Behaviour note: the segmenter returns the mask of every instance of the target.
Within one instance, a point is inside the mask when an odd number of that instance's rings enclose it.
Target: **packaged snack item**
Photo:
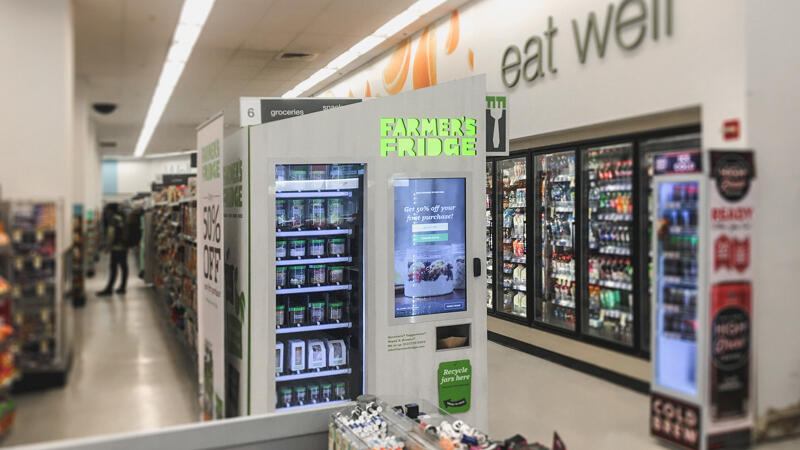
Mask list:
[[[305,405],[307,402],[307,391],[306,386],[302,385],[296,385],[294,388],[295,405]]]
[[[306,370],[306,341],[294,339],[288,341],[289,349],[289,367],[290,371],[295,372]]]
[[[308,353],[307,369],[320,369],[326,367],[327,360],[326,355],[326,347],[323,341],[319,339],[310,339],[307,344]]]
[[[327,201],[327,222],[330,227],[337,228],[341,227],[343,225],[344,207],[344,203],[342,199],[338,198],[329,198]]]
[[[316,284],[320,285],[325,284],[326,278],[326,266],[323,264],[315,264],[309,266],[310,276],[310,281],[312,284]]]
[[[326,302],[322,299],[315,299],[309,301],[308,306],[308,314],[309,322],[314,324],[323,323],[325,318]]]
[[[276,269],[276,287],[281,288],[286,287],[287,283],[287,268],[284,266],[277,266]]]
[[[310,403],[315,404],[320,402],[320,386],[316,384],[307,385],[307,391],[308,399]]]
[[[286,166],[284,165],[276,165],[276,181],[285,181],[286,179]]]
[[[309,207],[308,216],[311,229],[312,228],[321,228],[325,226],[326,217],[325,210],[325,199],[312,199],[308,201]]]
[[[329,266],[328,271],[329,283],[335,284],[344,282],[344,266]]]
[[[315,180],[323,180],[327,179],[327,165],[310,165],[310,178],[308,179]]]
[[[289,256],[295,258],[302,258],[306,256],[306,241],[302,239],[295,240],[289,241],[288,248],[289,246]]]
[[[296,266],[289,266],[288,271],[288,281],[290,286],[297,287],[302,286],[306,284],[306,266],[302,265]]]
[[[345,255],[346,251],[346,242],[345,238],[328,238],[328,254],[332,256],[336,255],[338,256]]]
[[[286,305],[282,303],[278,303],[276,306],[276,323],[277,327],[281,327],[285,325],[286,317]]]
[[[292,402],[293,394],[292,388],[288,386],[285,386],[279,389],[279,399],[281,407],[287,407],[291,406]]]
[[[308,253],[310,256],[321,257],[325,255],[325,239],[311,239],[308,249]]]
[[[301,181],[309,179],[309,165],[291,165],[289,173],[289,180],[296,181]]]
[[[320,395],[321,401],[325,402],[330,401],[333,397],[333,392],[332,383],[324,381],[320,385]]]
[[[278,229],[281,229],[287,227],[288,218],[287,213],[287,201],[284,199],[276,199],[276,225]]]
[[[337,366],[342,366],[346,365],[347,359],[346,349],[345,342],[339,338],[334,340],[327,340],[328,349],[327,347],[328,355],[328,365],[332,367]]]
[[[289,302],[288,311],[288,321],[290,326],[301,326],[305,324],[305,317],[306,305],[302,303],[302,300],[296,299]]]
[[[276,350],[275,354],[276,362],[276,367],[275,371],[276,375],[282,374],[284,370],[284,343],[279,341],[276,344]]]
[[[334,384],[334,398],[337,400],[346,400],[347,396],[346,383],[341,381]]]
[[[287,254],[287,242],[285,241],[277,241],[276,244],[276,258],[285,258]]]
[[[337,300],[328,301],[327,318],[328,323],[335,323],[344,320],[344,302]]]
[[[289,203],[289,209],[288,216],[287,225],[292,228],[301,228],[304,224],[305,219],[306,201],[302,199],[292,199]]]

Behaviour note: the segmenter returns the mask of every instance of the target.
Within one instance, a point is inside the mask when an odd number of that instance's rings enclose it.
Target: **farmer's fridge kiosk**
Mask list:
[[[753,365],[751,361],[751,235],[754,224],[754,174],[753,153],[748,151],[701,151],[666,152],[653,156],[652,231],[651,248],[653,259],[652,276],[654,292],[652,347],[653,351],[650,425],[651,435],[683,447],[701,449],[746,447],[750,444],[753,415]]]
[[[290,412],[337,405],[369,392],[410,402],[421,399],[437,402],[480,428],[487,426],[486,317],[483,305],[485,255],[481,203],[485,190],[484,115],[485,78],[479,77],[249,128],[248,158],[242,158],[247,187],[249,234],[252,363],[251,392],[252,412]]]

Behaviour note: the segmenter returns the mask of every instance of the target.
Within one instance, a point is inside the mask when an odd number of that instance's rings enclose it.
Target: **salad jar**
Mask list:
[[[407,254],[406,258],[407,264],[407,276],[404,281],[404,296],[409,297],[427,297],[445,295],[454,291],[454,258],[452,246],[448,244],[424,244],[412,247]]]

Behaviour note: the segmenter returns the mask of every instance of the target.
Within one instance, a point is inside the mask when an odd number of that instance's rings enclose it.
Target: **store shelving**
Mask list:
[[[316,331],[320,331],[344,328],[352,328],[352,322],[342,322],[340,323],[328,323],[313,325],[290,327],[282,327],[276,329],[276,334],[288,334],[306,332]]]
[[[318,371],[298,373],[278,376],[276,378],[276,382],[283,382],[315,378],[348,374],[352,373],[351,368],[345,368],[341,369],[323,370]]]

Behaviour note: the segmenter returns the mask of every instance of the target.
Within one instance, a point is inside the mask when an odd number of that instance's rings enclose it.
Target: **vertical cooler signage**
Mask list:
[[[751,322],[752,302],[751,237],[754,227],[755,194],[754,189],[755,170],[753,151],[710,151],[711,173],[714,186],[711,190],[709,202],[710,220],[711,264],[709,281],[711,305],[710,325],[711,329],[710,370],[710,409],[712,420],[717,421],[747,417],[750,409],[751,377]]]
[[[198,213],[197,224],[198,262],[198,313],[199,317],[198,344],[198,371],[202,393],[202,406],[205,420],[224,417],[224,312],[223,295],[224,291],[223,228],[222,142],[223,138],[223,116],[221,115],[207,122],[197,129],[197,146],[200,152],[199,182],[197,187]]]
[[[465,200],[466,190],[464,178],[425,178],[421,179],[394,179],[394,257],[395,277],[394,317],[406,317],[466,310]]]

